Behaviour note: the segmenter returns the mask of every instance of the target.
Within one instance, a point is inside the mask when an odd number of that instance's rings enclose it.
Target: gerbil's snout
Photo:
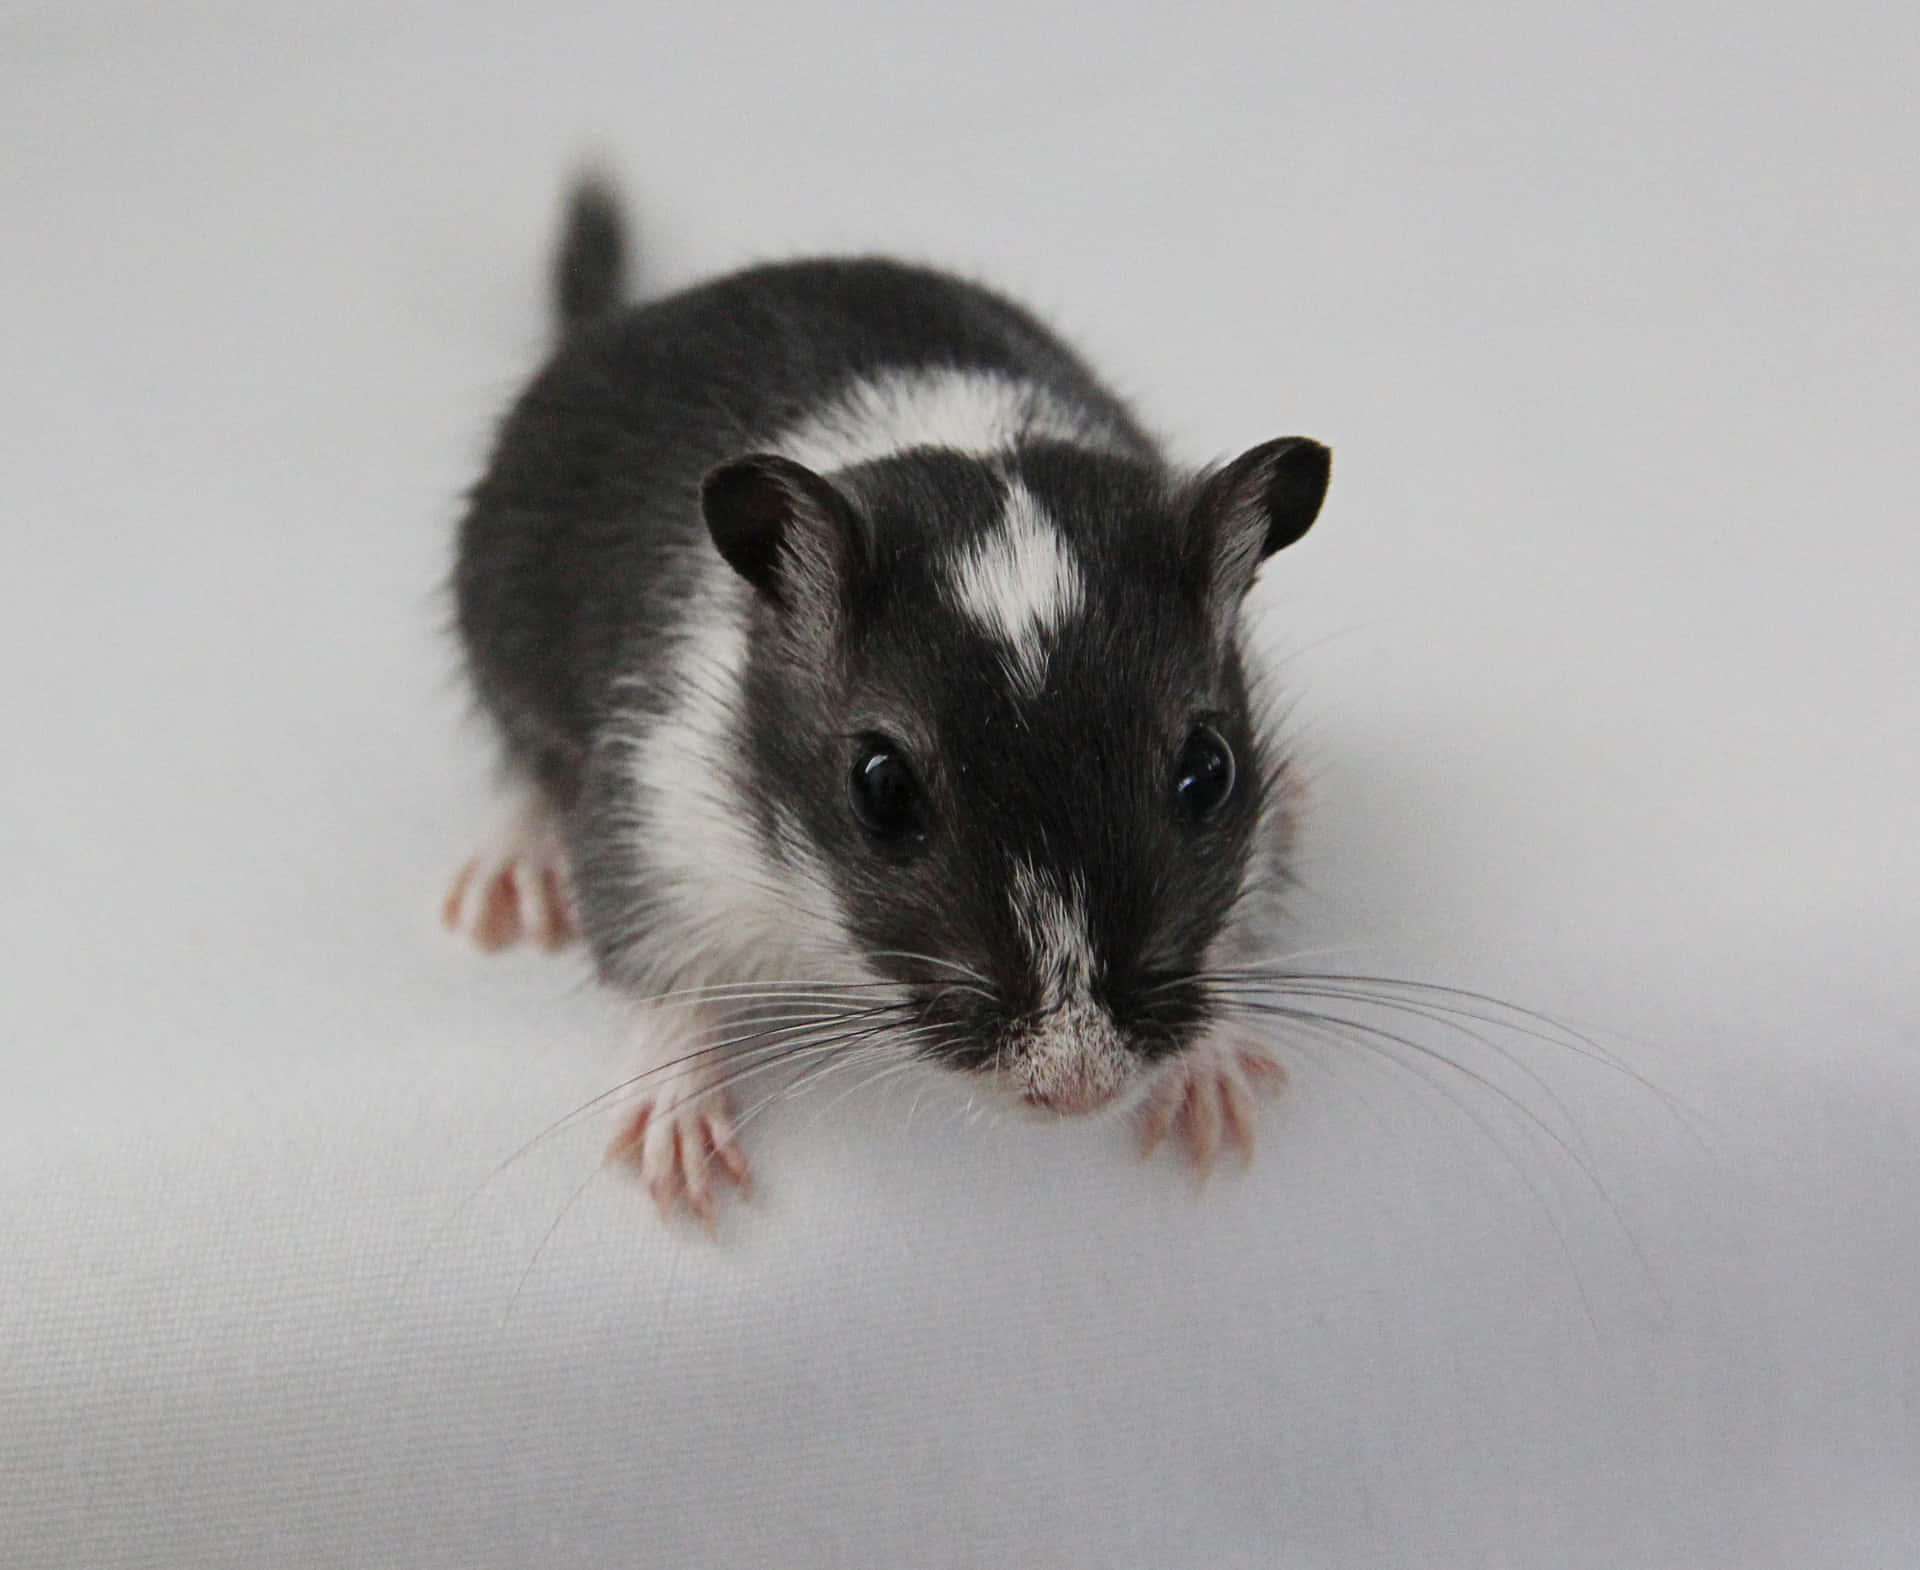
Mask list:
[[[1088,875],[1023,859],[1015,863],[1005,893],[1008,924],[992,989],[1004,1012],[990,1006],[976,1014],[978,1051],[970,1066],[988,1069],[999,1085],[1026,1105],[1058,1114],[1089,1114],[1111,1103],[1183,1034],[1188,1004],[1177,974],[1143,970],[1136,957],[1139,940],[1123,928],[1093,918],[1128,901],[1110,895],[1103,901],[1090,897]]]
[[[1020,1022],[1010,1031],[998,1057],[1013,1085],[1027,1104],[1060,1114],[1079,1114],[1094,1111],[1110,1102],[1130,1079],[1136,1061],[1108,1012],[1097,1004],[1079,1000]]]
[[[1080,1082],[1073,1085],[1047,1089],[1030,1088],[1024,1092],[1023,1097],[1027,1104],[1046,1111],[1064,1115],[1076,1115],[1095,1111],[1111,1101],[1118,1086],[1105,1089]]]

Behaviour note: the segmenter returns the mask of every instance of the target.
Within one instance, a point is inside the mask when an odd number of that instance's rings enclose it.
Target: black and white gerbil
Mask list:
[[[624,225],[604,187],[576,191],[557,262],[558,347],[510,411],[460,529],[454,584],[467,671],[503,742],[513,798],[502,828],[457,877],[444,918],[485,947],[586,937],[604,981],[633,1000],[651,1064],[622,1140],[662,1207],[709,1215],[718,1183],[745,1181],[728,1087],[773,1063],[926,1058],[1059,1114],[1139,1108],[1150,1143],[1173,1128],[1204,1171],[1223,1139],[1249,1149],[1252,1091],[1281,1073],[1265,1045],[1222,1006],[1209,978],[1267,952],[1287,867],[1291,787],[1239,613],[1263,559],[1307,533],[1329,482],[1328,449],[1299,436],[1274,440],[1204,473],[1173,468],[1119,399],[1029,313],[969,282],[880,259],[818,260],[754,268],[636,306],[623,303]]]

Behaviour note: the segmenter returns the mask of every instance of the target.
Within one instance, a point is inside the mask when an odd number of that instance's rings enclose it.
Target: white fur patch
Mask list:
[[[1072,407],[1042,387],[999,372],[946,368],[894,370],[854,381],[827,406],[767,445],[769,450],[822,473],[850,467],[917,448],[936,447],[982,456],[1009,451],[1025,440],[1057,441],[1103,450],[1130,450],[1128,437],[1086,412]]]
[[[630,768],[636,806],[628,855],[664,892],[622,963],[636,984],[657,987],[746,979],[871,980],[851,943],[838,897],[795,824],[783,822],[776,852],[770,857],[737,781],[738,696],[747,653],[747,586],[716,556],[704,567],[698,604],[689,608],[672,663],[677,682],[664,712],[634,739]]]
[[[1004,646],[1003,661],[1018,687],[1032,695],[1044,688],[1048,638],[1085,607],[1086,583],[1078,560],[1025,486],[1016,482],[1010,487],[1000,525],[957,555],[951,566],[953,596],[963,612]]]
[[[1026,863],[1014,864],[1008,892],[1017,922],[1031,952],[1041,993],[1040,1006],[1018,1034],[1010,1068],[1014,1081],[1032,1098],[1059,1111],[1085,1111],[1109,1101],[1125,1083],[1131,1070],[1126,1049],[1112,1016],[1091,997],[1094,959],[1084,891],[1077,883],[1065,890]]]
[[[1050,1011],[1089,997],[1094,959],[1084,894],[1077,884],[1065,891],[1027,862],[1015,862],[1008,891],[1015,918],[1032,956],[1041,989],[1041,1011]]]

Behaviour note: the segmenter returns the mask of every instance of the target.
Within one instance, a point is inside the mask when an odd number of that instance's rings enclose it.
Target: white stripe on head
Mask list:
[[[1046,639],[1085,608],[1086,584],[1079,562],[1027,488],[1016,480],[1009,488],[1001,520],[995,528],[957,554],[951,563],[953,595],[961,610],[983,630],[1003,644],[1003,662],[1019,689],[1037,695],[1045,683]]]
[[[1041,993],[1039,1011],[1047,1013],[1090,998],[1094,958],[1084,892],[1076,881],[1063,891],[1056,881],[1024,861],[1015,861],[1008,891],[1015,919],[1031,953]]]
[[[1130,439],[1088,411],[1078,410],[1043,387],[997,371],[921,367],[889,370],[854,380],[821,409],[768,444],[767,449],[822,473],[883,459],[915,448],[938,447],[980,457],[1011,451],[1024,441],[1050,441],[1115,452],[1131,451]]]
[[[1123,1086],[1131,1070],[1128,1052],[1110,1012],[1092,997],[1094,957],[1084,888],[1074,879],[1066,889],[1025,862],[1015,862],[1008,891],[1015,918],[1031,953],[1040,990],[1039,1008],[1016,1029],[1009,1070],[1016,1084],[1033,1099],[1062,1111],[1085,1111],[1107,1102]]]

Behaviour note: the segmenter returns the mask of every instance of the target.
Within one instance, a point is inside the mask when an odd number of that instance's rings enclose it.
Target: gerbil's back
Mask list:
[[[748,452],[801,442],[801,461],[856,461],[879,448],[967,443],[967,425],[1007,412],[1009,395],[1045,401],[1049,435],[1084,428],[1104,447],[1151,459],[1154,448],[1123,406],[1061,342],[1018,306],[955,278],[878,259],[805,261],[754,268],[575,327],[511,411],[462,527],[456,580],[459,620],[477,690],[506,730],[511,749],[566,797],[614,677],[638,678],[643,698],[650,653],[663,650],[701,575],[719,564],[699,519],[698,483],[714,465]]]

